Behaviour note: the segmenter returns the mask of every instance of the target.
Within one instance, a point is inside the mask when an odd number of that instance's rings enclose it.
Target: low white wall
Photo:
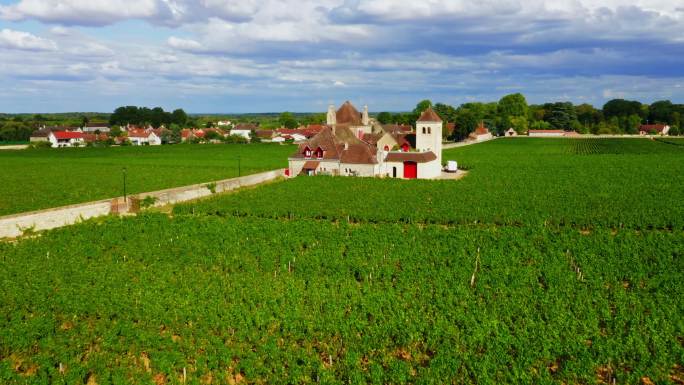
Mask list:
[[[135,200],[142,200],[150,196],[156,198],[154,206],[159,206],[191,200],[211,195],[213,194],[207,186],[213,186],[216,193],[232,190],[241,187],[251,186],[276,179],[284,175],[284,170],[281,169],[235,178],[218,181],[157,191],[130,195],[128,204],[124,204],[122,197],[31,212],[0,217],[0,238],[13,238],[21,236],[27,230],[35,231],[51,229],[73,224],[79,221],[113,213],[120,214],[128,213],[135,205],[129,204]]]
[[[68,206],[52,209],[31,212],[2,217],[0,219],[0,238],[6,237],[11,238],[21,236],[27,230],[37,231],[42,230],[46,230],[73,224],[78,221],[109,214],[111,210],[111,200],[105,200],[83,204]]]

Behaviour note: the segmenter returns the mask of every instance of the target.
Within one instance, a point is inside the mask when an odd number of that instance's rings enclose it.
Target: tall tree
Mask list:
[[[613,117],[627,116],[635,114],[641,116],[643,115],[642,104],[637,101],[630,101],[622,99],[613,99],[604,104],[603,109],[603,113],[606,120],[607,120]]]
[[[298,127],[298,123],[294,116],[291,112],[284,112],[280,114],[279,121],[282,127],[293,129]]]
[[[172,112],[171,120],[173,124],[174,123],[180,126],[185,126],[186,123],[188,119],[187,115],[183,109],[177,109]]]
[[[570,130],[576,126],[577,116],[573,104],[570,102],[558,102],[549,104],[547,109],[548,113],[548,117],[546,120],[556,129]]]
[[[514,94],[506,95],[499,100],[497,107],[497,112],[500,117],[521,116],[526,116],[528,112],[528,105],[526,100],[524,96],[518,92]]]
[[[376,118],[379,123],[382,124],[387,124],[392,123],[392,115],[388,112],[379,112]]]
[[[676,111],[675,106],[668,100],[653,102],[649,107],[648,112],[648,118],[649,122],[654,123],[674,124],[674,117],[673,115]]]

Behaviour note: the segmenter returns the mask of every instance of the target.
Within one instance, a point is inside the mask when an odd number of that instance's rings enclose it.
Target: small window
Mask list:
[[[431,134],[431,129],[429,126],[427,129],[427,133],[430,134]]]
[[[426,127],[422,127],[422,133],[425,134],[426,132]]]
[[[384,151],[389,151],[390,150],[388,145],[385,145],[384,147]]]
[[[311,151],[310,149],[306,149],[305,152],[305,157],[310,158],[311,156]]]

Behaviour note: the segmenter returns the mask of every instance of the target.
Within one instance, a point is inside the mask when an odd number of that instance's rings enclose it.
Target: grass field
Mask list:
[[[287,167],[287,157],[293,151],[291,146],[261,144],[257,145],[187,145],[138,147],[51,149],[0,152],[0,166],[3,171],[3,182],[0,186],[0,215],[4,215],[114,197],[123,195],[122,168],[127,167],[127,193],[138,193],[234,177],[238,175],[238,155],[240,159],[240,173],[244,175],[280,168]]]
[[[459,384],[546,383],[552,384],[679,383],[684,379],[684,235],[679,216],[684,196],[680,175],[684,153],[678,146],[644,140],[506,140],[450,150],[444,156],[470,168],[470,174],[460,181],[432,182],[319,177],[300,178],[175,207],[174,214],[148,213],[137,217],[97,219],[12,243],[0,243],[0,383],[194,384],[367,383]]]

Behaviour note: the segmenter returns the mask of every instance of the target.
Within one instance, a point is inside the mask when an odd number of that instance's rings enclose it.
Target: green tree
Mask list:
[[[416,106],[413,111],[413,114],[418,116],[425,110],[433,105],[431,101],[427,99],[420,101]]]
[[[113,125],[110,129],[110,136],[115,137],[120,137],[123,135],[123,131],[121,130],[120,126],[116,125]]]
[[[188,119],[187,115],[183,109],[177,109],[173,111],[171,115],[171,119],[172,123],[174,123],[178,125],[183,126],[185,125]]]
[[[514,116],[510,117],[510,126],[519,134],[523,134],[527,132],[528,130],[528,124],[527,117],[525,116]]]
[[[450,105],[445,104],[441,103],[436,103],[433,108],[438,115],[442,118],[444,122],[454,122],[456,117],[456,109]]]
[[[548,117],[546,120],[550,123],[553,128],[568,130],[574,128],[574,123],[577,119],[576,113],[573,104],[570,102],[556,102],[548,105],[547,112],[548,110]]]
[[[527,116],[528,110],[528,105],[526,100],[524,96],[518,92],[514,94],[506,95],[499,100],[497,107],[497,112],[500,117],[521,116]]]
[[[635,114],[641,116],[642,116],[643,112],[641,103],[637,101],[630,101],[622,99],[613,99],[604,104],[603,109],[603,115],[607,120],[613,117],[627,116]]]
[[[381,112],[377,114],[376,120],[381,124],[387,124],[392,123],[392,115],[388,112]]]
[[[286,128],[293,129],[298,127],[298,123],[294,116],[291,112],[284,112],[282,113],[281,113],[279,118],[279,122],[282,126]]]
[[[479,124],[480,120],[476,111],[466,108],[459,107],[456,118],[456,128],[453,135],[455,140],[462,140],[468,137],[468,135],[474,131]]]

